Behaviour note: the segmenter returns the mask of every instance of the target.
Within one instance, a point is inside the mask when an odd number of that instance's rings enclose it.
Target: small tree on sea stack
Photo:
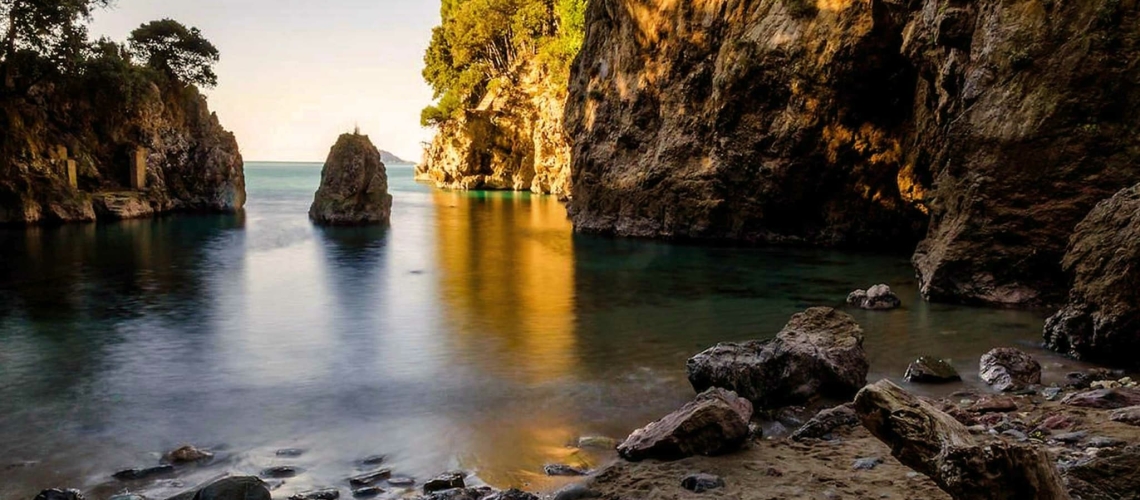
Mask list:
[[[342,134],[331,150],[323,168],[320,187],[316,193],[309,215],[313,222],[320,225],[384,225],[389,224],[392,198],[388,191],[386,170],[379,151],[372,143],[367,135],[361,135],[358,126],[353,133]]]

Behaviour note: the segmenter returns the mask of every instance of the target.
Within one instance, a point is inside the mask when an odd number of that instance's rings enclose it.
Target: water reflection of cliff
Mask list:
[[[551,198],[501,193],[435,192],[440,280],[440,299],[457,342],[472,343],[482,348],[497,350],[498,356],[485,356],[489,360],[513,359],[516,366],[487,366],[481,367],[512,379],[539,382],[567,375],[573,370],[575,344],[573,308],[574,294],[574,257],[571,227],[562,204]]]

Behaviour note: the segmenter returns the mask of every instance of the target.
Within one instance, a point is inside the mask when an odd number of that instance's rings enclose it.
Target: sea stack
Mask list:
[[[389,224],[392,198],[388,191],[387,174],[380,153],[367,136],[355,132],[341,135],[331,150],[322,170],[320,187],[316,193],[309,213],[311,221],[320,225],[368,225]]]

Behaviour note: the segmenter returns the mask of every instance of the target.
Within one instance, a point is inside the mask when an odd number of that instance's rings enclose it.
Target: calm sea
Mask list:
[[[391,229],[318,229],[305,216],[319,180],[319,164],[249,163],[247,169],[249,203],[243,216],[181,216],[113,224],[0,231],[0,499],[29,499],[42,488],[64,486],[104,493],[129,489],[159,498],[226,471],[255,474],[274,465],[297,465],[303,472],[279,487],[278,496],[317,486],[343,486],[361,457],[384,453],[395,472],[421,478],[449,469],[467,469],[492,485],[548,489],[562,484],[541,474],[546,462],[596,466],[611,457],[567,446],[581,435],[623,436],[693,396],[683,374],[687,357],[719,341],[771,337],[793,313],[813,305],[840,305],[849,291],[886,281],[904,298],[905,308],[885,313],[852,312],[864,327],[875,376],[900,377],[908,361],[923,353],[950,358],[969,380],[979,355],[996,344],[1036,349],[1043,320],[1037,313],[922,304],[906,258],[823,251],[695,247],[573,236],[564,208],[554,199],[523,194],[442,192],[415,184],[410,165],[390,167],[394,203]],[[118,483],[108,477],[118,469],[156,464],[160,453],[184,443],[215,449],[215,462],[152,482]],[[307,450],[297,459],[274,456],[281,447]]]

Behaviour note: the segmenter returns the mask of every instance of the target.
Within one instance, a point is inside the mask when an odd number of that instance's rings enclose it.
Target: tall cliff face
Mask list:
[[[777,242],[912,249],[921,238],[915,260],[927,296],[940,300],[1019,304],[1049,301],[1063,282],[1059,264],[1069,233],[1095,203],[1140,178],[1140,151],[1126,139],[1140,131],[1136,38],[1140,31],[1135,0],[1096,2],[903,0],[595,0],[588,11],[586,43],[572,75],[566,122],[572,140],[573,190],[570,211],[578,230],[635,236]]]
[[[219,124],[217,116],[209,112],[206,100],[194,87],[172,86],[164,89],[150,83],[142,87],[142,93],[127,100],[115,92],[92,88],[80,91],[47,85],[32,90],[26,98],[4,102],[1,117],[4,132],[0,140],[0,224],[60,223],[143,217],[174,211],[231,212],[242,209],[245,201],[243,162],[234,136]],[[131,169],[137,151],[141,151],[142,188],[132,188]],[[69,183],[68,160],[75,162],[76,184]]]
[[[416,172],[417,180],[430,182],[443,189],[474,190],[480,189],[526,191],[564,196],[569,194],[569,145],[564,133],[563,120],[566,89],[537,65],[527,65],[518,74],[515,82],[507,82],[490,91],[477,108],[463,111],[461,116],[441,125]]]

